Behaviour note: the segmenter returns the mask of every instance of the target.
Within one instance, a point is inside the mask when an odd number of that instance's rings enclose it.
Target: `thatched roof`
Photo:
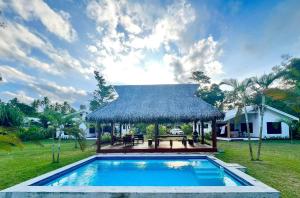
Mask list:
[[[117,99],[103,107],[89,114],[86,118],[90,121],[107,122],[121,122],[125,123],[140,122],[184,122],[198,120],[203,120],[203,121],[222,118],[225,116],[219,110],[194,95],[199,85],[193,84],[174,84],[172,85],[132,85],[114,86],[115,89],[119,96]]]

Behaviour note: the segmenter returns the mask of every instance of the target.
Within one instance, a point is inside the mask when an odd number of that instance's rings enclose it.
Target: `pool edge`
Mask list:
[[[168,154],[164,153],[165,154],[97,154],[76,162],[39,176],[16,185],[0,191],[0,197],[29,197],[33,196],[54,197],[59,194],[64,195],[64,197],[80,195],[80,197],[92,197],[96,194],[97,196],[101,195],[105,197],[113,197],[121,195],[127,197],[136,197],[138,194],[144,197],[152,197],[154,192],[159,197],[167,197],[165,196],[181,194],[187,196],[190,194],[194,197],[202,196],[209,197],[216,197],[218,195],[221,197],[239,197],[247,194],[247,197],[271,197],[278,198],[281,193],[256,179],[237,169],[232,167],[228,167],[226,163],[213,156],[208,155],[190,154],[176,154],[172,153]],[[125,157],[162,156],[176,157],[180,156],[201,157],[207,158],[226,168],[228,170],[239,177],[248,182],[254,186],[231,186],[233,187],[225,186],[186,186],[166,187],[154,186],[156,187],[148,186],[137,187],[133,186],[78,186],[74,187],[70,186],[31,186],[33,184],[57,174],[75,167],[99,157],[111,157]]]

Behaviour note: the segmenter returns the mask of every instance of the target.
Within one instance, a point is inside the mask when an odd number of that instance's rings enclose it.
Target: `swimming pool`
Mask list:
[[[13,197],[73,197],[142,197],[175,197],[179,195],[183,197],[268,197],[279,197],[279,192],[236,169],[228,166],[223,162],[212,156],[198,155],[143,155],[96,155],[30,180],[0,192],[0,197],[12,196]]]
[[[168,157],[159,156],[150,158],[144,157],[108,157],[96,158],[81,166],[56,178],[48,178],[32,185],[40,186],[42,185],[51,186],[235,186],[250,185],[241,179],[231,174],[221,166],[206,158],[202,157]]]

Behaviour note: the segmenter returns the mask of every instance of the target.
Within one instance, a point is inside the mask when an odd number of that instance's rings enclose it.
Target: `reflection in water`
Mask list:
[[[185,167],[185,166],[189,166],[190,163],[187,161],[168,161],[166,162],[163,163],[169,168],[178,169]]]
[[[137,168],[143,169],[146,168],[146,162],[144,161],[138,161],[137,163],[136,161]]]

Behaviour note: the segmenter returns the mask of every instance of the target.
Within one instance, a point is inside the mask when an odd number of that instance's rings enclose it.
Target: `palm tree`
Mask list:
[[[41,100],[41,105],[43,105],[44,109],[47,109],[49,107],[50,101],[48,97],[44,97],[42,101]]]
[[[248,78],[244,80],[240,82],[239,82],[235,79],[230,79],[224,80],[219,84],[222,85],[226,85],[231,86],[232,90],[227,92],[227,96],[226,97],[228,102],[232,103],[238,108],[236,117],[240,115],[237,115],[242,112],[242,108],[244,111],[245,119],[248,138],[249,150],[251,160],[254,160],[253,155],[250,132],[248,116],[247,108],[246,107],[249,101],[250,95],[251,95],[250,90],[251,87],[253,82],[251,78]]]
[[[260,160],[260,156],[262,141],[263,122],[264,117],[265,105],[265,96],[264,92],[269,89],[272,84],[276,80],[280,77],[280,75],[275,73],[271,73],[269,74],[265,74],[260,77],[256,77],[252,78],[254,85],[254,90],[256,90],[257,94],[261,96],[261,104],[259,105],[260,119],[259,139],[257,154],[256,159],[256,160]]]

